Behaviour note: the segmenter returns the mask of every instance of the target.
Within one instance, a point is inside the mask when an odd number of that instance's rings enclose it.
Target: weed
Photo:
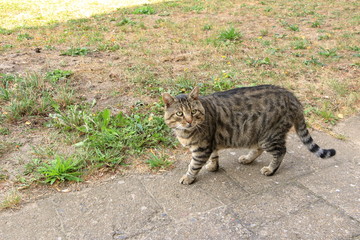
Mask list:
[[[261,42],[263,46],[270,46],[271,45],[271,41],[269,40],[265,40],[261,41]]]
[[[312,65],[323,66],[326,64],[323,64],[323,63],[319,61],[319,59],[314,57],[313,55],[309,60],[305,60],[304,63],[306,65]]]
[[[288,25],[288,29],[289,29],[293,31],[300,31],[299,26],[294,24],[295,25]]]
[[[281,34],[275,33],[274,36],[276,39],[285,39],[287,36],[287,34]]]
[[[55,46],[47,45],[45,47],[46,50],[54,50],[57,48]]]
[[[57,181],[63,182],[64,181],[76,181],[78,182],[83,180],[79,177],[80,175],[81,177],[82,173],[78,171],[82,168],[82,162],[70,158],[66,159],[62,158],[64,157],[57,156],[56,158],[49,163],[45,163],[40,167],[36,170],[43,176],[40,178],[44,179],[44,182],[48,183],[53,184]]]
[[[15,76],[13,75],[0,74],[0,100],[5,101],[9,101],[10,99],[11,92],[10,85],[14,82],[15,78]]]
[[[272,65],[272,64],[269,57],[264,57],[266,58],[258,59],[249,58],[244,62],[248,65],[251,66],[256,67],[264,65]]]
[[[336,52],[338,50],[336,49],[327,49],[321,48],[321,51],[319,51],[319,55],[327,57],[334,57],[338,56]]]
[[[10,134],[10,130],[8,128],[4,127],[0,127],[0,135],[9,135]]]
[[[49,115],[53,120],[52,126],[62,129],[66,131],[76,130],[78,128],[84,125],[87,120],[87,119],[91,117],[90,113],[86,108],[84,109],[78,105],[73,105],[75,106],[69,106],[68,109],[67,108],[65,112],[60,112],[59,110],[55,113]]]
[[[330,109],[329,111],[328,105],[329,105],[326,101],[324,105],[324,106],[321,110],[317,110],[316,113],[317,114],[321,117],[323,118],[325,123],[329,123],[333,125],[337,124],[336,123],[339,119],[334,114]]]
[[[163,169],[168,167],[172,165],[173,164],[172,162],[168,160],[168,156],[165,154],[156,154],[153,152],[152,151],[149,158],[146,162],[149,166],[150,168],[155,169]]]
[[[292,45],[293,49],[298,50],[307,49],[309,47],[310,43],[309,41],[305,39],[300,39],[302,40],[297,40],[293,42],[292,41]]]
[[[358,46],[350,46],[349,48],[350,50],[360,52],[360,47]]]
[[[18,39],[20,41],[25,40],[29,40],[34,38],[27,33],[24,34],[18,34],[17,40]]]
[[[101,43],[97,48],[98,51],[107,51],[111,52],[116,51],[120,49],[120,45],[115,43]]]
[[[211,24],[207,24],[203,26],[202,30],[205,31],[209,31],[213,28]]]
[[[204,6],[200,5],[195,5],[193,6],[187,6],[183,8],[185,12],[189,12],[193,11],[194,12],[199,13],[205,9]]]
[[[323,34],[325,35],[320,35],[318,36],[318,40],[321,40],[319,41],[324,40],[329,40],[331,36],[330,34]]]
[[[85,47],[80,47],[82,48],[71,48],[67,50],[62,52],[60,55],[65,56],[83,56],[87,55],[90,51],[89,49]]]
[[[32,159],[30,162],[25,165],[25,169],[23,173],[24,175],[28,175],[37,171],[37,169],[41,167],[43,165],[43,161],[41,159],[35,158],[37,159]]]
[[[183,76],[176,78],[176,86],[180,89],[179,91],[180,93],[184,93],[189,91],[193,89],[193,88],[196,84],[194,80]]]
[[[319,28],[321,26],[321,22],[318,20],[317,20],[313,22],[312,21],[311,26],[313,28]]]
[[[0,182],[5,180],[9,179],[9,176],[7,174],[1,173],[0,174]]]
[[[240,41],[242,37],[242,34],[237,30],[233,27],[230,27],[220,32],[217,38],[219,41],[226,42],[233,42]]]
[[[260,36],[264,37],[269,35],[269,31],[266,29],[264,29],[260,31]]]
[[[156,12],[153,7],[149,6],[142,6],[137,8],[131,13],[135,14],[139,14],[152,15],[156,13]]]
[[[45,77],[53,83],[57,83],[59,81],[67,78],[73,74],[71,71],[62,70],[58,69],[55,69],[55,70],[48,72],[47,72]]]
[[[5,50],[10,49],[14,47],[14,45],[10,44],[5,44],[1,46],[0,47],[0,51],[3,50]]]
[[[6,195],[4,199],[0,204],[0,210],[7,209],[17,208],[19,205],[21,201],[21,196],[19,192],[17,191],[12,191]]]
[[[271,7],[267,7],[263,10],[266,12],[270,12],[274,9]]]
[[[232,73],[223,72],[223,73],[213,78],[213,85],[212,87],[214,91],[222,91],[230,89],[234,87],[235,85],[235,83],[233,79],[234,78],[234,74]]]
[[[8,35],[12,34],[13,31],[3,28],[0,27],[0,34],[4,35]]]
[[[158,147],[162,145],[170,146],[174,144],[171,138],[169,138],[169,130],[164,123],[163,118],[150,114],[134,113],[128,116],[122,113],[112,116],[110,110],[106,109],[96,114],[92,114],[87,111],[77,110],[79,107],[73,106],[70,112],[60,114],[52,115],[54,125],[66,130],[70,130],[80,132],[85,138],[75,146],[85,150],[77,157],[84,160],[87,164],[94,165],[101,164],[112,167],[123,162],[124,159],[130,154],[139,154],[145,149]],[[140,108],[136,107],[134,110]]]
[[[290,24],[285,21],[281,21],[281,25],[286,28],[292,31],[296,31],[296,32],[300,31],[299,26],[295,24]]]
[[[39,75],[33,74],[22,77],[11,75],[3,75],[1,79],[3,85],[0,89],[1,93],[1,100],[7,101],[7,104],[2,108],[7,112],[6,117],[9,121],[15,121],[25,116],[45,116],[54,109],[55,106],[64,107],[69,104],[73,103],[73,91],[68,89],[67,85],[59,85],[52,80],[69,74],[69,73],[58,70],[57,71],[49,72],[48,78]]]
[[[136,25],[136,22],[130,19],[131,18],[124,17],[121,21],[116,24],[116,26],[131,25]]]

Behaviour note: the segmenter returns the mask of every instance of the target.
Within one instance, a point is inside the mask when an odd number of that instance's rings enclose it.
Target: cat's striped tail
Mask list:
[[[305,120],[300,120],[300,121],[294,124],[297,134],[301,140],[304,145],[306,145],[310,152],[314,153],[317,156],[321,158],[329,158],[335,155],[337,150],[333,149],[323,149],[318,146],[313,140],[308,130],[304,121]]]

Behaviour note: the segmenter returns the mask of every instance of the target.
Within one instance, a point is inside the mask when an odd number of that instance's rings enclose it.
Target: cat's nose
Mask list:
[[[192,118],[187,118],[185,117],[186,122],[191,125],[193,120]]]

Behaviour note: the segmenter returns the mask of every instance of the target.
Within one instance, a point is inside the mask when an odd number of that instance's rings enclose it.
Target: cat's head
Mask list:
[[[171,128],[181,130],[190,129],[188,130],[195,128],[205,120],[205,110],[201,103],[199,99],[199,88],[195,87],[190,94],[186,95],[179,95],[175,97],[172,96],[168,93],[163,93],[162,97],[165,105],[165,117],[164,115],[165,123]]]

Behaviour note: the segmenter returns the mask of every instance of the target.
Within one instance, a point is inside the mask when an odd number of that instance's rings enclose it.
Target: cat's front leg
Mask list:
[[[214,150],[211,155],[206,165],[205,166],[205,167],[208,171],[213,172],[217,171],[219,168],[219,156],[217,151],[215,150]]]
[[[198,148],[192,151],[192,159],[188,167],[187,173],[181,178],[179,182],[182,184],[188,185],[194,182],[197,174],[206,163],[208,160],[212,152],[204,150],[205,151],[199,151],[203,149],[204,148]]]

